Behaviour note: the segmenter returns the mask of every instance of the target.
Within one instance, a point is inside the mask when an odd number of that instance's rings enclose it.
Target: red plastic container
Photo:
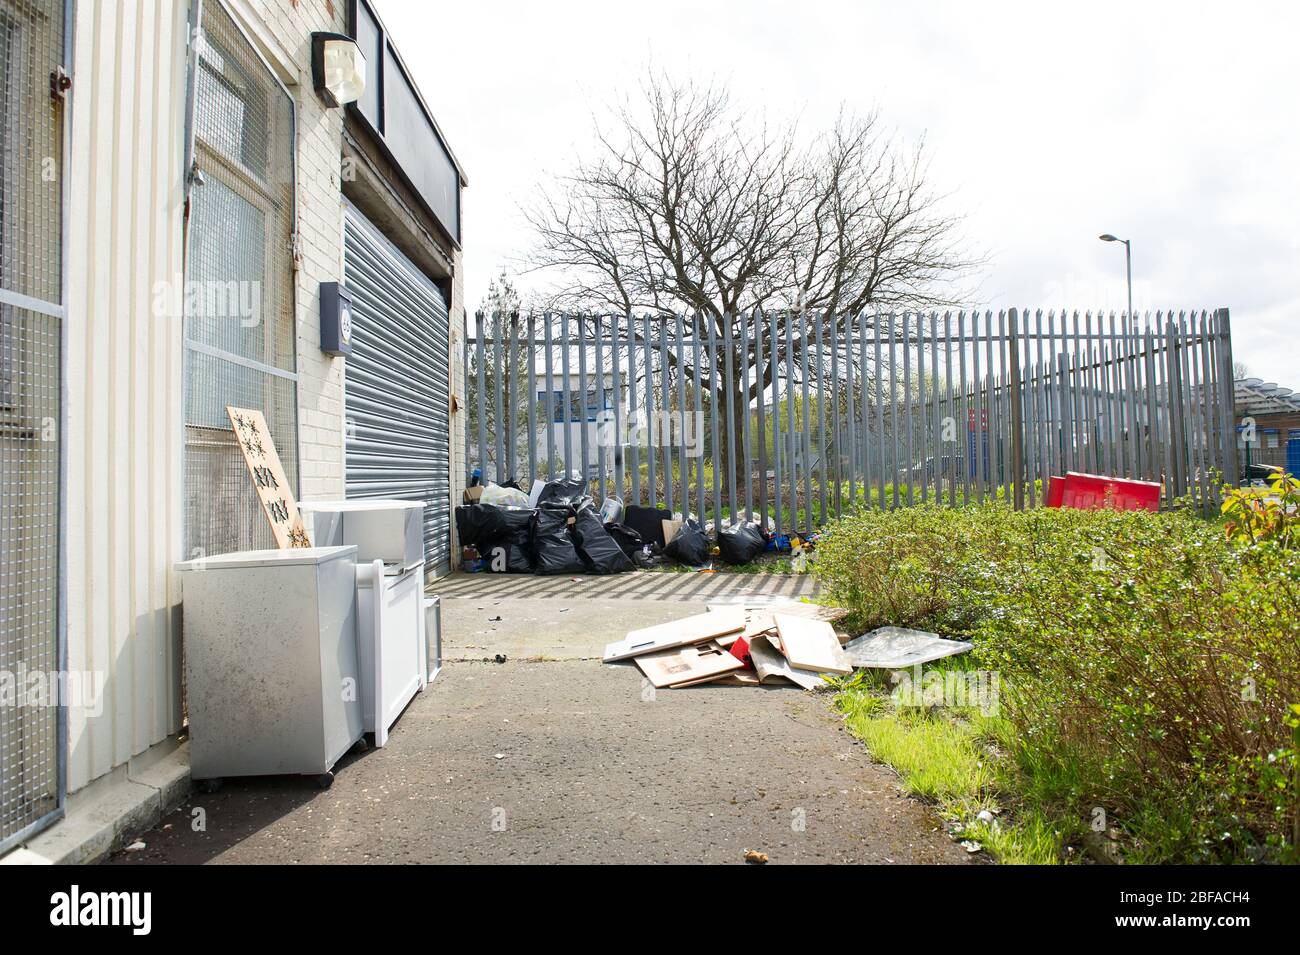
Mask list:
[[[1059,504],[1053,503],[1057,496],[1058,479],[1053,477],[1047,505],[1084,509],[1110,508],[1122,510],[1139,510],[1158,511],[1162,487],[1160,483],[1116,478],[1068,471],[1065,479],[1060,484]]]
[[[1047,507],[1061,508],[1063,499],[1065,480],[1062,476],[1055,475],[1050,476],[1045,503]]]

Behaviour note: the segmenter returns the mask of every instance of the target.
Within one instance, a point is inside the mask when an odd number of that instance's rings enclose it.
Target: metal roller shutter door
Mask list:
[[[445,303],[437,287],[353,206],[345,209],[344,280],[353,300],[352,353],[346,358],[346,485],[348,498],[392,498],[424,501],[424,543],[426,566],[441,574],[450,569],[449,321]]]

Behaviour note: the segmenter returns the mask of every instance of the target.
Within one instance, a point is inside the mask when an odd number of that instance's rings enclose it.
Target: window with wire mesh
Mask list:
[[[219,3],[204,4],[200,40],[196,45],[194,122],[196,178],[191,186],[185,288],[185,552],[190,557],[275,546],[226,415],[227,404],[262,410],[291,484],[297,486],[296,397],[292,247],[294,215],[293,102]]]
[[[0,0],[0,288],[5,294],[0,302],[0,539],[0,672],[31,676],[18,684],[18,694],[0,706],[0,852],[56,810],[58,801],[57,693],[51,696],[49,678],[58,675],[57,594],[58,570],[60,367],[62,323],[56,316],[61,302],[61,202],[62,104],[50,92],[50,74],[62,63],[63,0]]]

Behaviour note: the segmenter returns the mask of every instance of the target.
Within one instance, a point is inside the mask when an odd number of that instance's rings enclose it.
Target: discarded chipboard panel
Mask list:
[[[782,651],[793,667],[818,673],[847,674],[853,672],[853,666],[849,661],[830,623],[778,612],[774,616]]]
[[[602,660],[607,663],[674,648],[716,638],[743,630],[745,626],[743,607],[731,607],[721,612],[709,612],[628,632],[626,639],[607,645]]]
[[[974,646],[970,643],[945,639],[933,633],[897,627],[887,626],[859,636],[845,645],[844,650],[853,667],[884,669],[903,669],[970,651]]]
[[[709,681],[733,671],[743,669],[743,663],[715,642],[711,640],[706,642],[657,653],[647,654],[635,657],[635,663],[657,689]]]
[[[709,611],[726,611],[741,607],[744,611],[746,623],[743,632],[718,638],[721,645],[728,646],[738,637],[750,638],[760,634],[768,634],[773,645],[779,649],[779,639],[776,635],[773,614],[777,612],[831,622],[841,619],[849,613],[848,609],[801,602],[785,597],[762,595],[755,595],[735,603],[709,603]],[[837,637],[842,644],[848,637],[837,632]]]

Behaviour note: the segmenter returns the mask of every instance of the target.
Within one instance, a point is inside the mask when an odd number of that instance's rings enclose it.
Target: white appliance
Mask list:
[[[364,735],[359,683],[364,685],[357,652],[356,546],[234,552],[178,564],[183,600],[183,627],[190,735],[191,775],[214,786],[222,777],[285,774],[313,774],[321,786],[332,784],[334,764]]]
[[[443,666],[440,596],[432,595],[424,598],[423,606],[424,616],[423,641],[427,669],[426,684],[433,683]]]
[[[387,566],[390,573],[407,569],[424,560],[423,543],[423,503],[419,501],[393,500],[349,500],[337,501],[302,502],[298,508],[316,546],[331,546],[353,544],[358,547],[358,562],[368,564],[377,558]]]
[[[361,700],[364,729],[373,733],[376,747],[385,746],[389,729],[413,697],[426,683],[426,648],[422,597],[423,562],[397,573],[386,573],[385,563],[377,558],[369,563],[355,565],[355,590],[358,608],[357,644],[361,679]]]

